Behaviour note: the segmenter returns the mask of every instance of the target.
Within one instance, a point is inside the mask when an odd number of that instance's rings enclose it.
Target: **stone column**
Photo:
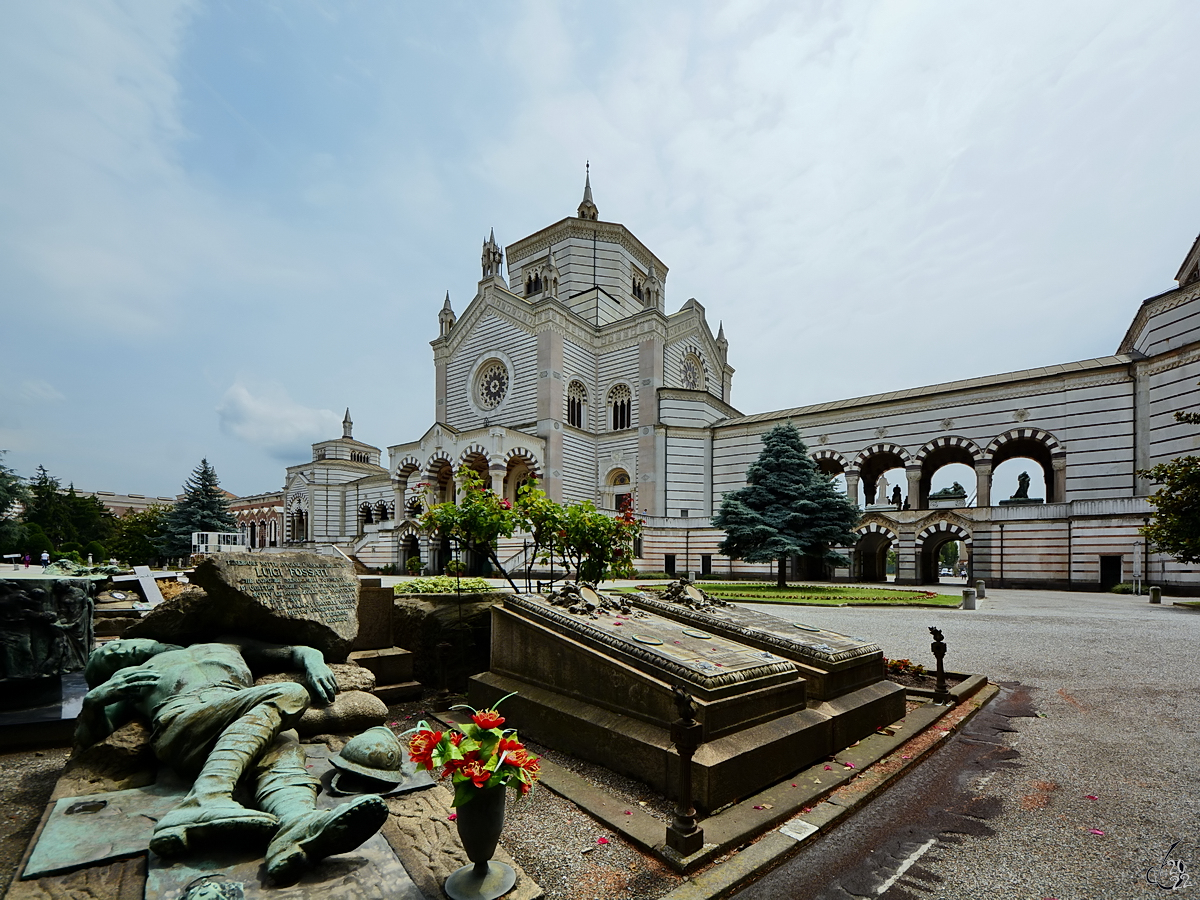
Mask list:
[[[908,490],[907,497],[910,508],[914,510],[928,508],[927,500],[923,503],[920,494],[920,485],[922,470],[920,466],[915,466],[909,465],[905,469]]]
[[[1062,503],[1067,501],[1066,492],[1066,461],[1065,457],[1057,457],[1052,459],[1053,483],[1053,498],[1047,498],[1047,502],[1051,502]]]
[[[846,493],[851,502],[857,505],[859,501],[859,486],[860,474],[857,469],[845,469],[846,485]]]
[[[975,470],[977,481],[977,494],[976,507],[991,507],[991,502],[990,492],[991,484],[992,467],[990,462],[984,463],[978,461],[975,465]]]
[[[915,535],[911,530],[898,535],[894,547],[897,551],[897,563],[896,584],[904,584],[911,585],[917,582],[917,568],[915,552]]]
[[[461,478],[458,474],[454,474],[452,481],[453,487],[452,496],[446,499],[450,502],[456,502],[463,493],[463,482]]]
[[[503,464],[492,463],[489,467],[490,485],[492,491],[496,496],[504,498],[504,480],[507,469]]]

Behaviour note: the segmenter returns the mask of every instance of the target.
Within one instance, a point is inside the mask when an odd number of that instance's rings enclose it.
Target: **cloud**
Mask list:
[[[216,410],[222,431],[246,443],[264,450],[275,459],[292,463],[308,458],[310,445],[315,441],[340,436],[340,417],[329,409],[314,409],[295,402],[280,385],[266,385],[256,394],[238,380],[227,390]]]
[[[43,405],[63,402],[66,398],[59,390],[49,383],[40,379],[26,379],[14,385],[7,386],[0,395],[12,402],[24,405]]]

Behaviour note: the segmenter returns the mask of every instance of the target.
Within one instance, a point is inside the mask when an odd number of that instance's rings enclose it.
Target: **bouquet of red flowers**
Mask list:
[[[464,705],[452,708],[472,710],[471,722],[463,725],[461,731],[434,731],[425,721],[421,721],[409,741],[409,750],[412,761],[430,771],[441,768],[440,778],[451,778],[455,791],[452,806],[458,807],[470,801],[479,791],[498,787],[511,786],[522,794],[528,793],[539,776],[539,757],[528,752],[518,739],[515,729],[501,730],[505,720],[496,709],[509,693],[491,709],[477,711],[472,707]]]

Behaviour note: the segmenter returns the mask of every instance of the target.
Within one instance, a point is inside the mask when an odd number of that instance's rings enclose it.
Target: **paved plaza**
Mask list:
[[[916,769],[910,793],[924,782],[934,795],[958,773],[966,790],[961,797],[929,796],[929,804],[949,806],[927,839],[919,822],[900,820],[890,848],[870,847],[880,859],[837,871],[817,866],[821,859],[869,833],[872,821],[882,822],[906,803],[895,787],[799,857],[744,893],[746,897],[840,898],[883,895],[894,898],[1078,900],[1200,894],[1200,885],[1171,892],[1147,883],[1147,870],[1177,841],[1184,841],[1173,854],[1191,865],[1200,836],[1200,814],[1195,767],[1200,701],[1196,688],[1200,614],[1180,607],[1150,605],[1144,597],[1101,594],[990,590],[981,610],[762,607],[775,615],[877,640],[887,656],[932,663],[927,626],[937,625],[946,633],[948,669],[982,673],[1008,685],[993,707],[1008,697],[1010,714],[1028,691],[1027,715],[990,717],[1010,732],[985,727],[951,741],[998,741],[1017,753],[1000,765],[978,766],[967,747],[945,747]],[[1154,874],[1161,883],[1167,882],[1167,865]],[[962,762],[965,772],[939,772]],[[975,818],[980,828],[960,827]]]

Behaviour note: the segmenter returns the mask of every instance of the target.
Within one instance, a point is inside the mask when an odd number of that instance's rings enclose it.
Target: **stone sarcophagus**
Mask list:
[[[640,780],[672,797],[677,790],[680,762],[670,743],[670,725],[678,716],[672,692],[678,685],[694,698],[704,739],[692,762],[695,803],[709,811],[754,793],[904,715],[903,690],[883,681],[879,647],[839,636],[876,661],[877,680],[811,704],[804,668],[767,638],[752,644],[725,625],[721,629],[620,598],[600,597],[584,589],[594,599],[568,605],[537,595],[514,595],[493,609],[491,671],[471,678],[469,701],[475,708],[486,708],[510,692],[518,692],[504,702],[503,713],[527,737]],[[848,645],[842,651],[853,656],[855,648]]]

